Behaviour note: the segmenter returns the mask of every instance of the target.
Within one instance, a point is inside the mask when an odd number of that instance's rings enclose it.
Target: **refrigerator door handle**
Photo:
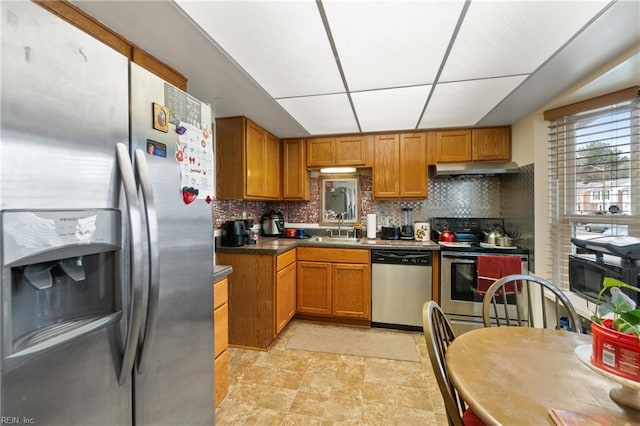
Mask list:
[[[142,150],[138,149],[134,152],[135,158],[135,170],[137,181],[142,193],[146,219],[147,239],[149,257],[148,258],[148,305],[145,324],[145,330],[141,340],[141,351],[138,364],[138,373],[142,373],[147,365],[151,362],[150,359],[153,353],[153,348],[156,334],[159,297],[159,252],[158,225],[157,214],[154,202],[154,196],[149,175],[148,167],[145,154]]]
[[[128,146],[119,142],[116,146],[116,155],[126,201],[130,241],[130,307],[128,319],[126,340],[119,377],[120,386],[126,384],[131,375],[136,353],[140,330],[142,303],[142,280],[143,276],[141,267],[142,261],[142,220],[138,200],[134,171],[129,155]]]

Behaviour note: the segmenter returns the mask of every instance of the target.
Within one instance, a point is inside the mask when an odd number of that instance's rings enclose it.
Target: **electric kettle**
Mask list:
[[[273,210],[269,213],[263,214],[261,218],[261,230],[263,236],[279,236],[283,234],[285,228],[285,224],[284,219],[282,213]]]

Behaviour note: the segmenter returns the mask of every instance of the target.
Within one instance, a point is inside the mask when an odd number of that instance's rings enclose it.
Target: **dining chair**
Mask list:
[[[535,327],[540,325],[544,328],[550,328],[561,329],[560,319],[562,314],[560,308],[564,308],[571,328],[579,333],[582,333],[581,321],[571,302],[563,292],[554,284],[542,278],[527,274],[514,274],[500,278],[490,285],[484,296],[482,308],[484,327],[494,326],[516,326]],[[548,302],[553,305],[555,315],[549,315]],[[536,286],[539,290],[539,300],[536,300],[533,290]],[[550,299],[544,294],[545,290],[551,292],[554,297]]]
[[[449,379],[445,364],[445,355],[448,347],[455,338],[451,325],[438,304],[434,301],[427,301],[423,306],[422,313],[424,336],[434,374],[444,401],[448,422],[450,426],[482,425],[483,424],[468,407]]]

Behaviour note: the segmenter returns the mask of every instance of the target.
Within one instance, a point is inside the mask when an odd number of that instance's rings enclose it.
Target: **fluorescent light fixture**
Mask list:
[[[495,2],[483,1],[472,1],[439,80],[445,82],[532,73],[606,6],[610,1],[499,1]]]
[[[419,125],[422,129],[463,126],[474,126],[481,119],[506,96],[525,80],[526,75],[509,77],[466,81],[452,83],[438,84],[435,89],[426,111]]]
[[[358,127],[347,96],[345,93],[327,95],[289,98],[277,99],[277,102],[312,135],[351,133],[359,132]]]
[[[341,174],[354,173],[356,172],[356,168],[352,167],[329,167],[325,168],[321,168],[319,173],[326,174]]]
[[[431,1],[370,1],[365,3],[350,1],[325,1],[323,4],[350,91],[357,91],[417,85],[431,84],[434,80],[443,58],[465,1]],[[415,126],[416,117],[410,127]]]
[[[414,129],[426,101],[431,87],[430,85],[423,85],[392,89],[378,90],[351,93],[357,115],[363,132],[409,129]]]

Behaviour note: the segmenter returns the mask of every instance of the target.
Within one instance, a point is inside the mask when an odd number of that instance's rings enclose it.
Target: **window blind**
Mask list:
[[[571,113],[567,115],[555,114],[549,121],[548,146],[548,181],[550,234],[548,239],[550,247],[547,262],[552,280],[564,289],[568,289],[568,255],[575,251],[570,238],[592,239],[604,235],[627,235],[640,236],[640,100],[636,87],[632,98],[605,105],[586,103],[591,109],[570,108]]]

